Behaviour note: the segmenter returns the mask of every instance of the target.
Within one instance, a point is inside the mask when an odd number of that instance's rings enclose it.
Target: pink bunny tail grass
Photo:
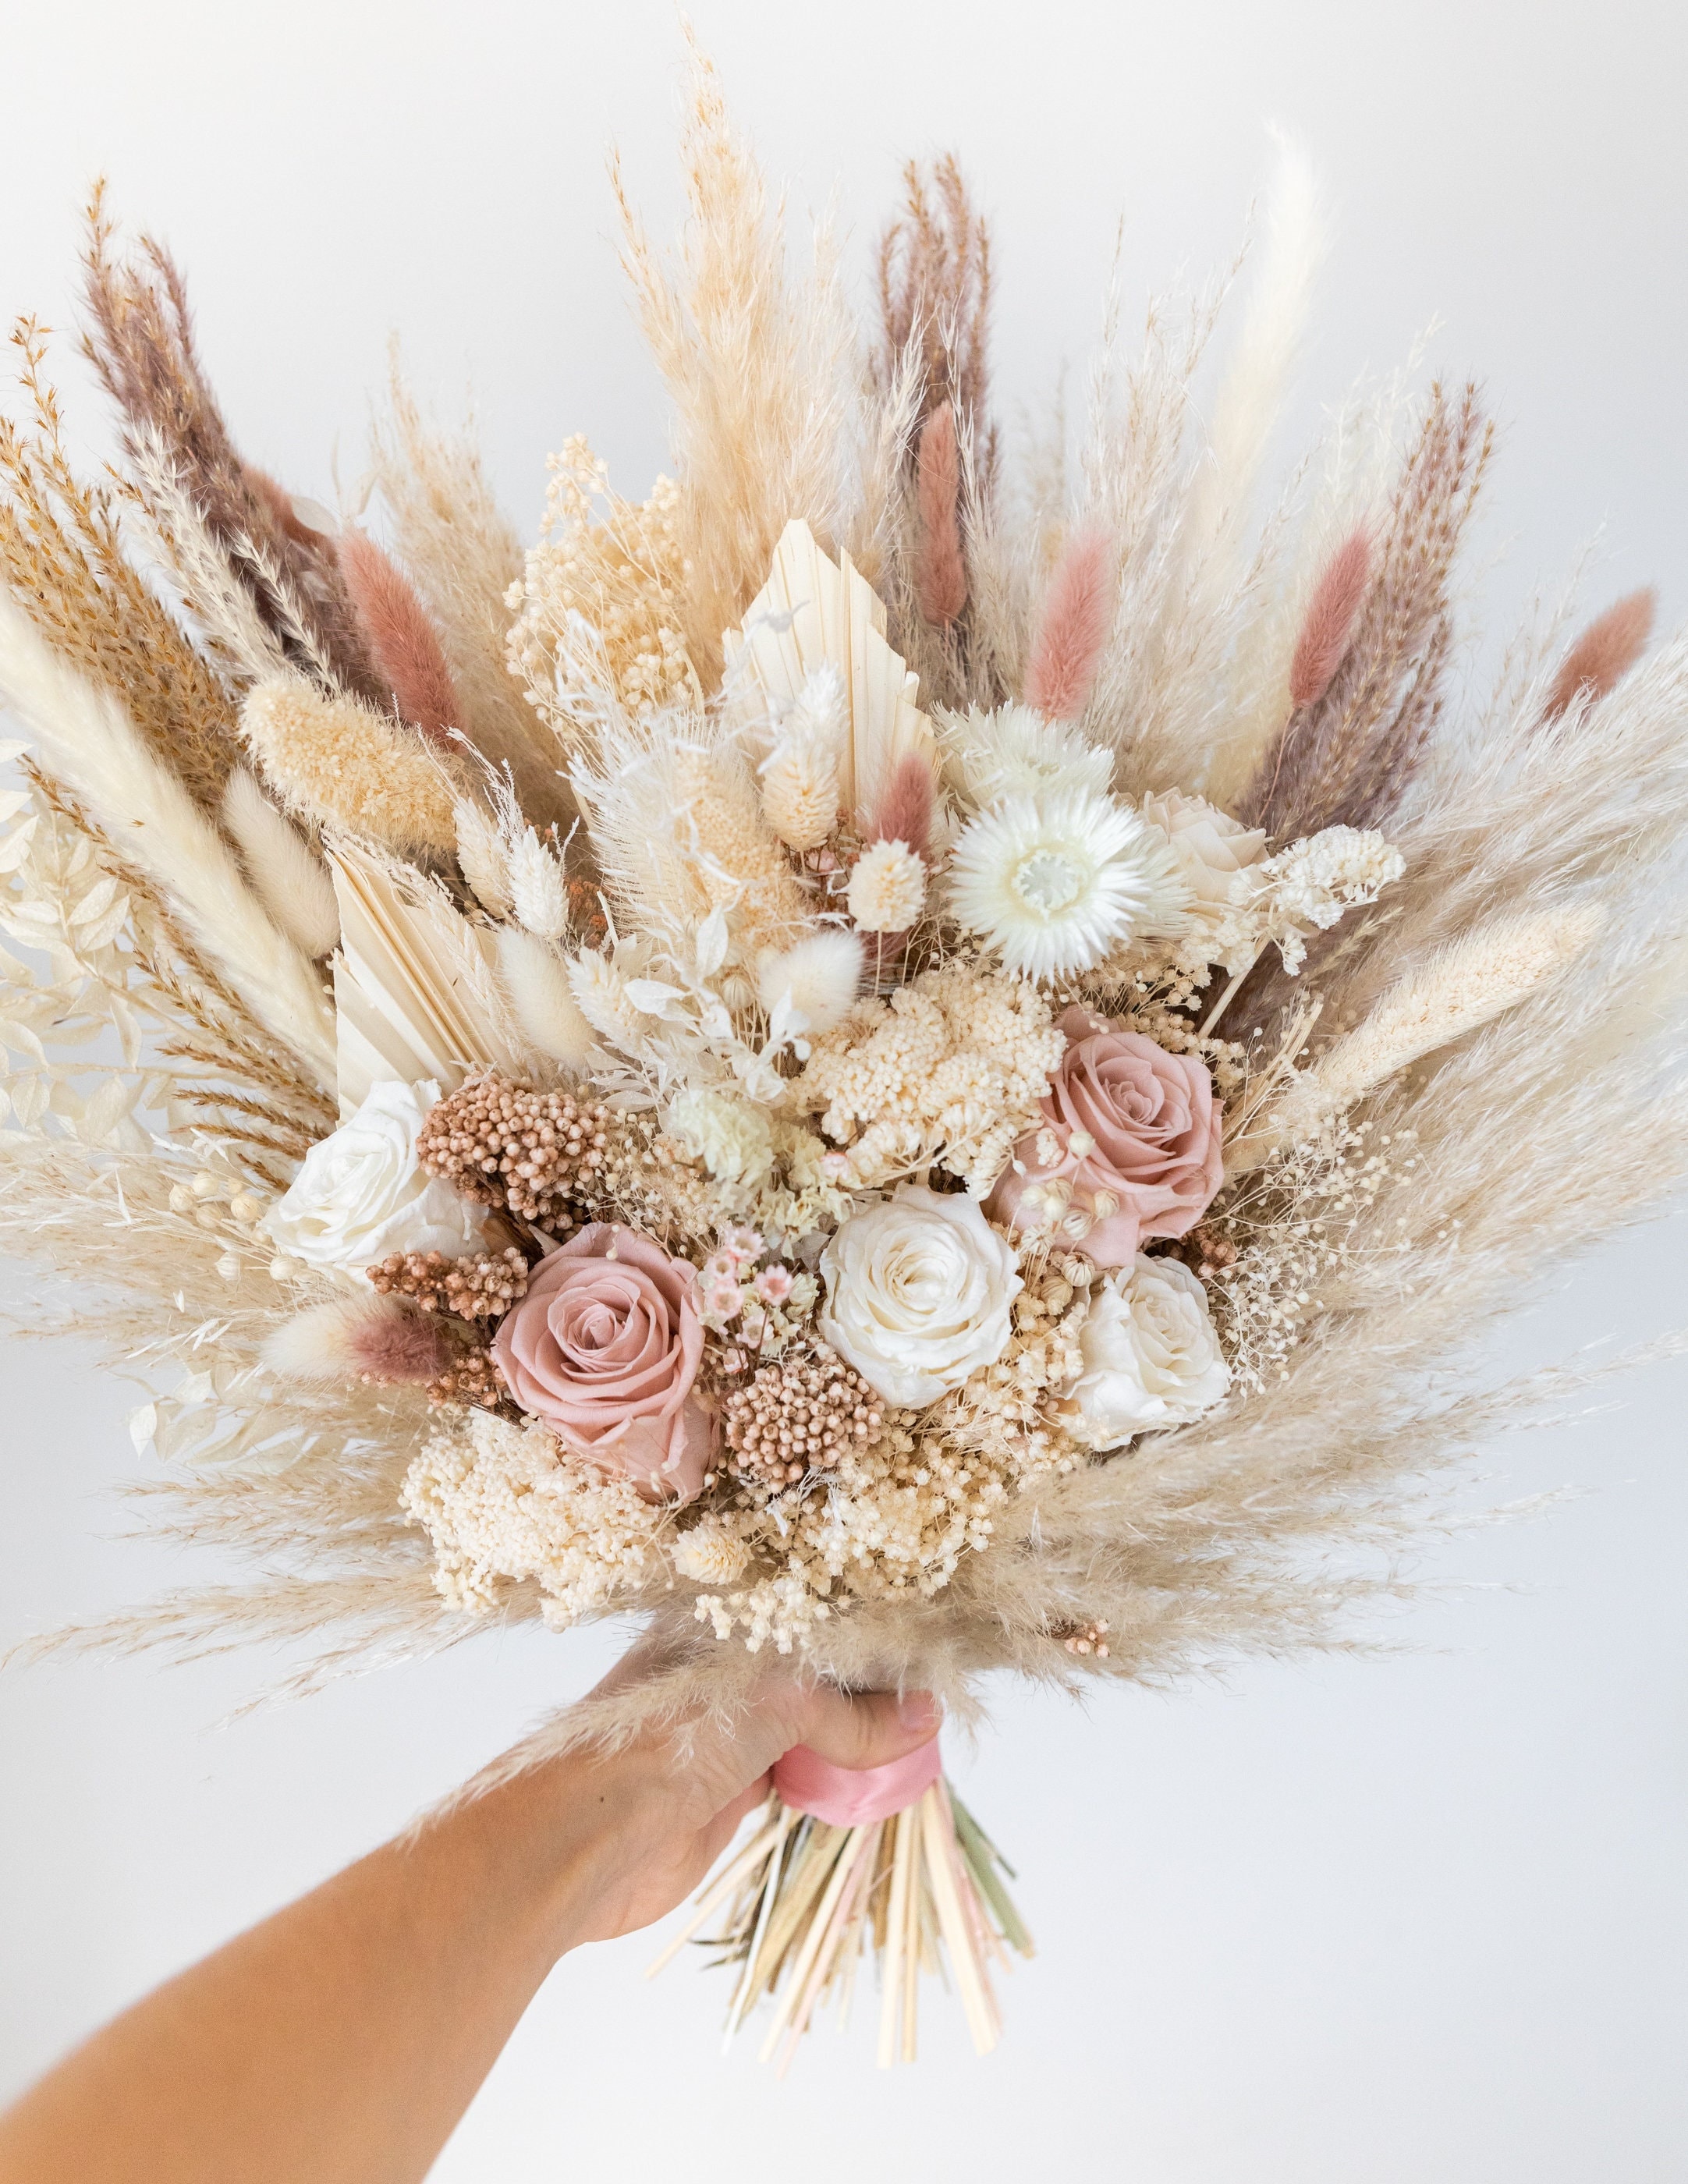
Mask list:
[[[1068,543],[1051,579],[1024,685],[1025,702],[1052,721],[1078,721],[1088,701],[1111,618],[1113,589],[1113,555],[1109,540],[1101,532],[1088,530],[1077,533]]]
[[[867,844],[880,841],[903,841],[917,855],[925,856],[930,840],[934,788],[929,766],[922,758],[911,754],[900,761],[873,811],[865,837]]]
[[[365,1317],[347,1330],[346,1345],[349,1360],[358,1371],[376,1382],[421,1384],[437,1380],[449,1370],[455,1351],[448,1328],[435,1317],[405,1309],[389,1309]]]
[[[1547,722],[1559,717],[1584,694],[1592,699],[1606,696],[1635,663],[1651,635],[1656,606],[1656,593],[1647,587],[1626,596],[1594,621],[1576,640],[1557,676],[1543,712]]]
[[[921,432],[917,457],[917,493],[919,540],[914,577],[916,604],[924,620],[938,627],[948,627],[961,613],[967,597],[967,582],[958,521],[961,487],[960,461],[952,407],[947,401],[933,410]]]
[[[339,541],[339,560],[360,627],[380,674],[391,689],[400,715],[432,740],[450,748],[463,726],[460,706],[439,639],[415,590],[406,576],[377,543],[359,531],[347,530]]]
[[[1372,573],[1373,548],[1369,527],[1357,526],[1336,549],[1316,583],[1307,605],[1292,660],[1289,685],[1292,705],[1298,709],[1315,705],[1326,693],[1348,649]]]

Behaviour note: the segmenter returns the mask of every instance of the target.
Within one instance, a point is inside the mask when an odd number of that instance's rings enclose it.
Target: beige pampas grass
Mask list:
[[[33,736],[43,766],[72,789],[109,834],[177,906],[192,939],[220,968],[254,1019],[297,1055],[319,1085],[332,1085],[334,1068],[333,1020],[320,982],[300,948],[272,921],[238,869],[232,852],[176,777],[147,750],[117,697],[87,681],[60,657],[19,607],[0,595],[0,693]]]
[[[254,685],[240,709],[240,730],[270,783],[292,810],[312,824],[348,826],[404,853],[421,850],[449,854],[456,842],[454,783],[444,768],[398,720],[348,696],[329,696],[301,677],[287,677]]]
[[[1361,1026],[1333,1043],[1245,1134],[1227,1162],[1228,1173],[1246,1173],[1276,1145],[1293,1143],[1350,1107],[1415,1062],[1474,1031],[1518,1005],[1587,946],[1602,923],[1599,912],[1586,905],[1495,922],[1446,948],[1387,993]]]
[[[573,1071],[586,1071],[599,1037],[576,1000],[565,960],[546,940],[516,926],[500,927],[496,939],[501,980],[524,1035],[539,1053]]]
[[[239,848],[252,883],[271,916],[309,957],[320,959],[331,953],[339,938],[339,915],[331,880],[326,866],[289,822],[266,797],[249,771],[241,766],[231,772],[221,804],[223,824]]]
[[[673,444],[681,493],[681,531],[690,569],[684,632],[691,660],[706,687],[719,676],[721,632],[735,624],[763,579],[775,544],[791,518],[805,518],[825,539],[844,530],[856,393],[853,367],[854,334],[840,292],[829,236],[816,235],[813,272],[799,281],[788,276],[783,221],[749,148],[731,126],[715,68],[694,44],[681,148],[688,217],[677,264],[664,265],[629,203],[616,162],[611,173],[621,216],[623,262],[636,289],[641,324],[675,408]]]

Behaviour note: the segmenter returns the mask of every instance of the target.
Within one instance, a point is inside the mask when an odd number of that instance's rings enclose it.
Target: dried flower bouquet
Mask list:
[[[989,412],[989,242],[952,163],[910,173],[878,260],[880,332],[865,348],[823,238],[804,276],[700,58],[684,127],[690,222],[670,261],[623,203],[626,260],[675,412],[675,476],[630,504],[580,438],[557,456],[543,538],[524,554],[467,443],[434,432],[396,379],[355,518],[299,499],[239,454],[198,360],[180,275],[154,242],[125,254],[97,196],[87,239],[86,352],[118,412],[121,454],[93,483],[67,461],[36,328],[18,330],[26,423],[0,426],[0,675],[21,783],[0,802],[4,1217],[13,1245],[60,1275],[36,1319],[96,1339],[157,1386],[132,1422],[162,1523],[247,1556],[248,1583],[184,1594],[97,1635],[191,1650],[252,1633],[320,1641],[305,1683],[345,1661],[442,1646],[497,1620],[647,1614],[671,1649],[655,1682],[549,1731],[552,1744],[740,1696],[770,1648],[848,1683],[927,1683],[965,1712],[981,1672],[1167,1680],[1240,1648],[1318,1644],[1382,1592],[1437,1468],[1562,1384],[1491,1389],[1453,1368],[1553,1258],[1661,1202],[1688,1150],[1680,1056],[1688,944],[1664,904],[1688,824],[1688,645],[1645,653],[1651,600],[1625,600],[1567,649],[1556,619],[1518,641],[1486,708],[1452,705],[1455,566],[1491,452],[1475,389],[1393,386],[1353,399],[1261,521],[1259,476],[1318,248],[1307,177],[1287,159],[1236,341],[1209,401],[1190,398],[1223,292],[1155,308],[1134,359],[1111,310],[1079,446],[1010,450]],[[995,2036],[989,1962],[1028,1943],[987,1840],[939,1778],[934,1750],[915,1779],[828,1782],[795,1756],[758,1832],[699,1909],[738,1966],[732,2021],[775,1993],[771,2053],[882,1949],[881,2059],[912,2053],[916,1974],[947,1953],[981,2046]]]

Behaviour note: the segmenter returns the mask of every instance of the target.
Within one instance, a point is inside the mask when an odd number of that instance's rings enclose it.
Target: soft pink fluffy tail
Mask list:
[[[449,747],[463,724],[456,692],[437,635],[409,579],[373,540],[356,530],[347,530],[338,541],[340,562],[361,629],[380,674],[390,686],[400,715],[433,740]]]
[[[1025,701],[1051,720],[1078,721],[1087,705],[1111,618],[1113,588],[1113,557],[1107,537],[1097,531],[1085,529],[1071,538],[1050,581],[1025,684]]]
[[[901,840],[917,855],[924,855],[929,844],[934,789],[930,769],[924,759],[911,755],[900,761],[871,816],[866,838],[868,842]]]
[[[1545,719],[1557,719],[1583,694],[1595,699],[1605,696],[1637,660],[1652,632],[1657,595],[1650,587],[1625,596],[1591,623],[1572,646],[1555,680],[1545,710]]]
[[[939,627],[947,627],[961,612],[967,599],[967,582],[958,521],[961,482],[959,455],[952,408],[946,402],[933,411],[921,432],[917,454],[916,479],[920,533],[915,573],[916,603],[923,619]]]
[[[1343,539],[1316,583],[1307,605],[1292,660],[1290,682],[1292,705],[1298,709],[1313,705],[1325,694],[1348,649],[1357,616],[1367,593],[1372,570],[1373,550],[1370,530],[1362,524]]]

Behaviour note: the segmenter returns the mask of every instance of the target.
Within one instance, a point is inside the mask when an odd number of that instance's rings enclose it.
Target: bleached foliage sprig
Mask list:
[[[1688,1153],[1680,1058],[1688,949],[1656,907],[1688,834],[1688,644],[1643,656],[1651,604],[1625,601],[1574,644],[1527,638],[1474,731],[1448,684],[1457,560],[1490,454],[1474,390],[1398,383],[1351,405],[1264,514],[1256,491],[1319,244],[1305,163],[1285,157],[1240,334],[1211,398],[1199,383],[1229,283],[1152,310],[1135,358],[1111,304],[1076,464],[1045,443],[1017,469],[988,412],[989,240],[952,161],[910,193],[883,254],[879,336],[851,326],[829,237],[794,278],[776,202],[699,58],[685,120],[686,237],[665,259],[623,201],[626,259],[676,416],[671,476],[629,499],[578,435],[554,460],[542,537],[524,554],[468,443],[433,431],[396,376],[357,528],[287,492],[238,453],[189,338],[181,281],[156,244],[125,263],[97,200],[88,256],[89,343],[121,428],[112,482],[86,486],[65,457],[37,328],[19,337],[28,426],[0,429],[0,689],[20,727],[0,817],[0,1222],[62,1279],[60,1320],[154,1382],[132,1431],[160,1464],[149,1494],[179,1534],[241,1549],[259,1574],[120,1626],[183,1648],[242,1630],[332,1635],[322,1663],[452,1640],[484,1619],[648,1612],[677,1641],[673,1690],[736,1690],[744,1648],[802,1649],[819,1670],[959,1691],[983,1668],[1161,1678],[1240,1645],[1315,1641],[1382,1577],[1331,1558],[1402,1537],[1426,1473],[1536,1394],[1471,1393],[1449,1368],[1559,1254],[1660,1201]]]

